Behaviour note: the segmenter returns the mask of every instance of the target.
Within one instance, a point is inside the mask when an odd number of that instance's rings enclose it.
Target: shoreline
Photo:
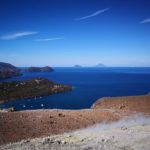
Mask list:
[[[132,97],[130,98],[134,97],[132,98],[136,97],[140,97],[144,96],[142,97],[148,96],[149,98],[150,92],[148,92],[144,94],[136,94],[125,96],[126,95],[120,96],[105,96],[98,99],[89,107],[85,108],[77,109],[67,109],[63,108],[65,109],[61,108],[42,108],[34,109],[30,109],[16,110],[15,107],[12,107],[0,108],[0,112],[2,110],[6,110],[10,108],[14,108],[15,110],[15,112],[27,111],[40,110],[79,110],[92,109],[93,105],[94,105],[98,102],[96,101],[110,99],[112,100],[115,99],[129,98]],[[4,104],[8,102],[12,102],[13,100],[8,100],[6,101],[0,101],[0,104]],[[15,102],[17,100],[17,101],[25,99],[29,100],[27,99],[29,98],[24,98],[22,99],[14,99]],[[37,96],[37,99],[40,99],[40,96]],[[77,88],[72,86],[71,88],[74,89],[72,88]],[[34,98],[35,100],[35,97],[34,97],[30,98],[30,99]],[[66,91],[63,93],[67,92],[69,91]],[[54,94],[58,94],[60,93],[56,93]],[[49,94],[48,96],[50,96]]]

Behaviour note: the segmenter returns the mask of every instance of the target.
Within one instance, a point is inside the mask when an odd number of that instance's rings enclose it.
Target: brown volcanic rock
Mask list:
[[[86,110],[36,110],[17,112],[0,112],[0,145],[2,144],[6,144],[6,143],[19,141],[23,139],[40,137],[50,135],[58,134],[78,129],[86,127],[92,125],[96,123],[105,121],[108,122],[115,121],[119,119],[121,115],[116,112],[113,113],[111,112],[100,110],[96,110],[88,109]]]
[[[16,112],[10,112],[0,111],[0,145],[12,142],[21,141],[19,140],[31,138],[42,137],[50,135],[59,134],[82,128],[93,125],[94,124],[104,122],[110,122],[118,120],[124,117],[136,114],[136,112],[142,112],[146,113],[150,116],[150,95],[146,95],[142,96],[132,96],[126,97],[104,98],[98,101],[91,107],[94,109],[72,110],[36,110]]]
[[[0,101],[3,101],[17,99],[26,98],[30,98],[38,96],[44,96],[60,92],[70,91],[72,89],[71,86],[58,84],[48,80],[49,79],[40,78],[36,78],[34,79],[27,80],[23,81],[19,81],[7,82],[0,83]]]
[[[48,66],[44,66],[46,67],[30,67],[26,70],[29,72],[50,72],[54,71],[54,69]]]
[[[21,70],[12,65],[8,63],[0,62],[0,79],[9,78],[10,77],[17,76],[21,75],[20,71]]]
[[[115,109],[119,110],[117,109],[123,110],[140,112],[149,113],[150,115],[150,94],[146,94],[148,95],[136,96],[132,96],[116,97],[111,97],[101,98],[94,103],[91,108],[96,109],[104,109],[102,108],[109,109]]]

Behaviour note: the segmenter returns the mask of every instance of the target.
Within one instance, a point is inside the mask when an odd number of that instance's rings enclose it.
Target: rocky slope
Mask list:
[[[50,149],[55,150],[105,150],[149,150],[150,144],[150,118],[148,118],[144,116],[132,116],[132,117],[108,124],[98,124],[94,126],[80,130],[59,135],[43,137],[41,138],[23,140],[20,142],[0,146],[1,150],[23,149],[28,150],[28,149],[33,150],[46,150]]]
[[[88,109],[86,110],[35,110],[16,112],[7,112],[1,111],[0,114],[0,145],[6,143],[19,141],[23,139],[40,137],[45,136],[51,135],[58,134],[74,130],[84,128],[88,126],[93,125],[96,123],[105,121],[108,122],[114,121],[119,119],[121,116],[120,114],[124,115],[126,114],[116,112],[101,110],[95,109],[97,110]]]
[[[20,70],[14,66],[8,63],[0,62],[0,79],[2,79],[11,77],[21,75]]]
[[[109,97],[101,98],[94,103],[91,108],[96,109],[104,109],[102,108],[108,109],[112,109],[128,111],[133,111],[137,112],[150,113],[150,94],[146,94],[148,95],[135,96],[131,96],[117,97]]]
[[[70,148],[79,149],[87,149],[114,150],[135,150],[143,149],[145,150],[149,148],[150,132],[150,121],[146,122],[150,117],[149,100],[150,95],[146,95],[144,96],[127,97],[123,97],[119,100],[114,98],[111,103],[110,100],[105,100],[102,104],[104,105],[98,105],[99,101],[94,104],[93,109],[73,110],[35,110],[16,112],[10,112],[0,111],[0,145],[5,144],[12,142],[16,142],[25,139],[29,139],[22,142],[8,145],[0,147],[2,149],[23,149],[21,148],[28,149],[64,149]],[[144,113],[146,116],[145,122],[141,125],[142,124],[134,124],[133,123],[131,127],[125,119],[122,126],[118,127],[119,126],[113,125],[112,127],[117,127],[115,130],[110,130],[105,127],[109,127],[111,129],[111,122],[118,121],[123,118],[129,118],[134,115],[138,115],[138,119],[144,121],[139,118],[139,114]],[[68,132],[87,127],[97,124],[102,122],[100,129],[91,128],[91,130],[85,130],[85,132],[77,132],[80,134],[70,136],[70,132],[66,137],[62,133]],[[62,134],[54,137],[45,137],[47,136],[51,136],[57,134]],[[131,118],[131,123],[135,122],[135,118]],[[38,137],[44,137],[39,139],[32,139]],[[103,131],[105,132],[101,132],[101,128],[106,130]],[[120,107],[124,103],[124,108]]]
[[[54,71],[54,69],[48,66],[44,66],[46,67],[30,67],[26,69],[26,71],[31,72],[50,72]]]
[[[38,96],[44,96],[60,92],[69,91],[71,90],[71,86],[58,84],[48,80],[49,79],[40,78],[36,78],[34,79],[27,80],[23,81],[19,81],[7,82],[0,83],[0,101],[4,101],[16,99],[26,98],[30,98]]]

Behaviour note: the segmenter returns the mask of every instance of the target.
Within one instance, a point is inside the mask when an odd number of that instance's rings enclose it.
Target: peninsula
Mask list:
[[[71,86],[67,85],[58,84],[48,80],[49,79],[41,78],[37,78],[28,80],[23,81],[19,81],[7,82],[0,83],[0,101],[4,102],[5,101],[17,99],[30,98],[38,96],[43,96],[50,95],[56,93],[62,92],[69,91],[72,89]]]

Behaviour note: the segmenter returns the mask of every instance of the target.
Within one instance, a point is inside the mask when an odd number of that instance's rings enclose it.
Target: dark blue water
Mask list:
[[[4,103],[5,104],[0,104],[0,108],[14,107],[18,110],[33,109],[48,108],[71,109],[76,109],[89,108],[98,98],[112,96],[120,96],[137,95],[146,94],[150,92],[150,68],[55,68],[54,72],[29,73],[23,73],[23,76],[6,79],[0,81],[0,82],[9,81],[22,80],[29,79],[37,77],[44,77],[59,83],[72,85],[74,89],[70,92],[67,92],[43,97],[35,99],[28,99],[16,100]]]

